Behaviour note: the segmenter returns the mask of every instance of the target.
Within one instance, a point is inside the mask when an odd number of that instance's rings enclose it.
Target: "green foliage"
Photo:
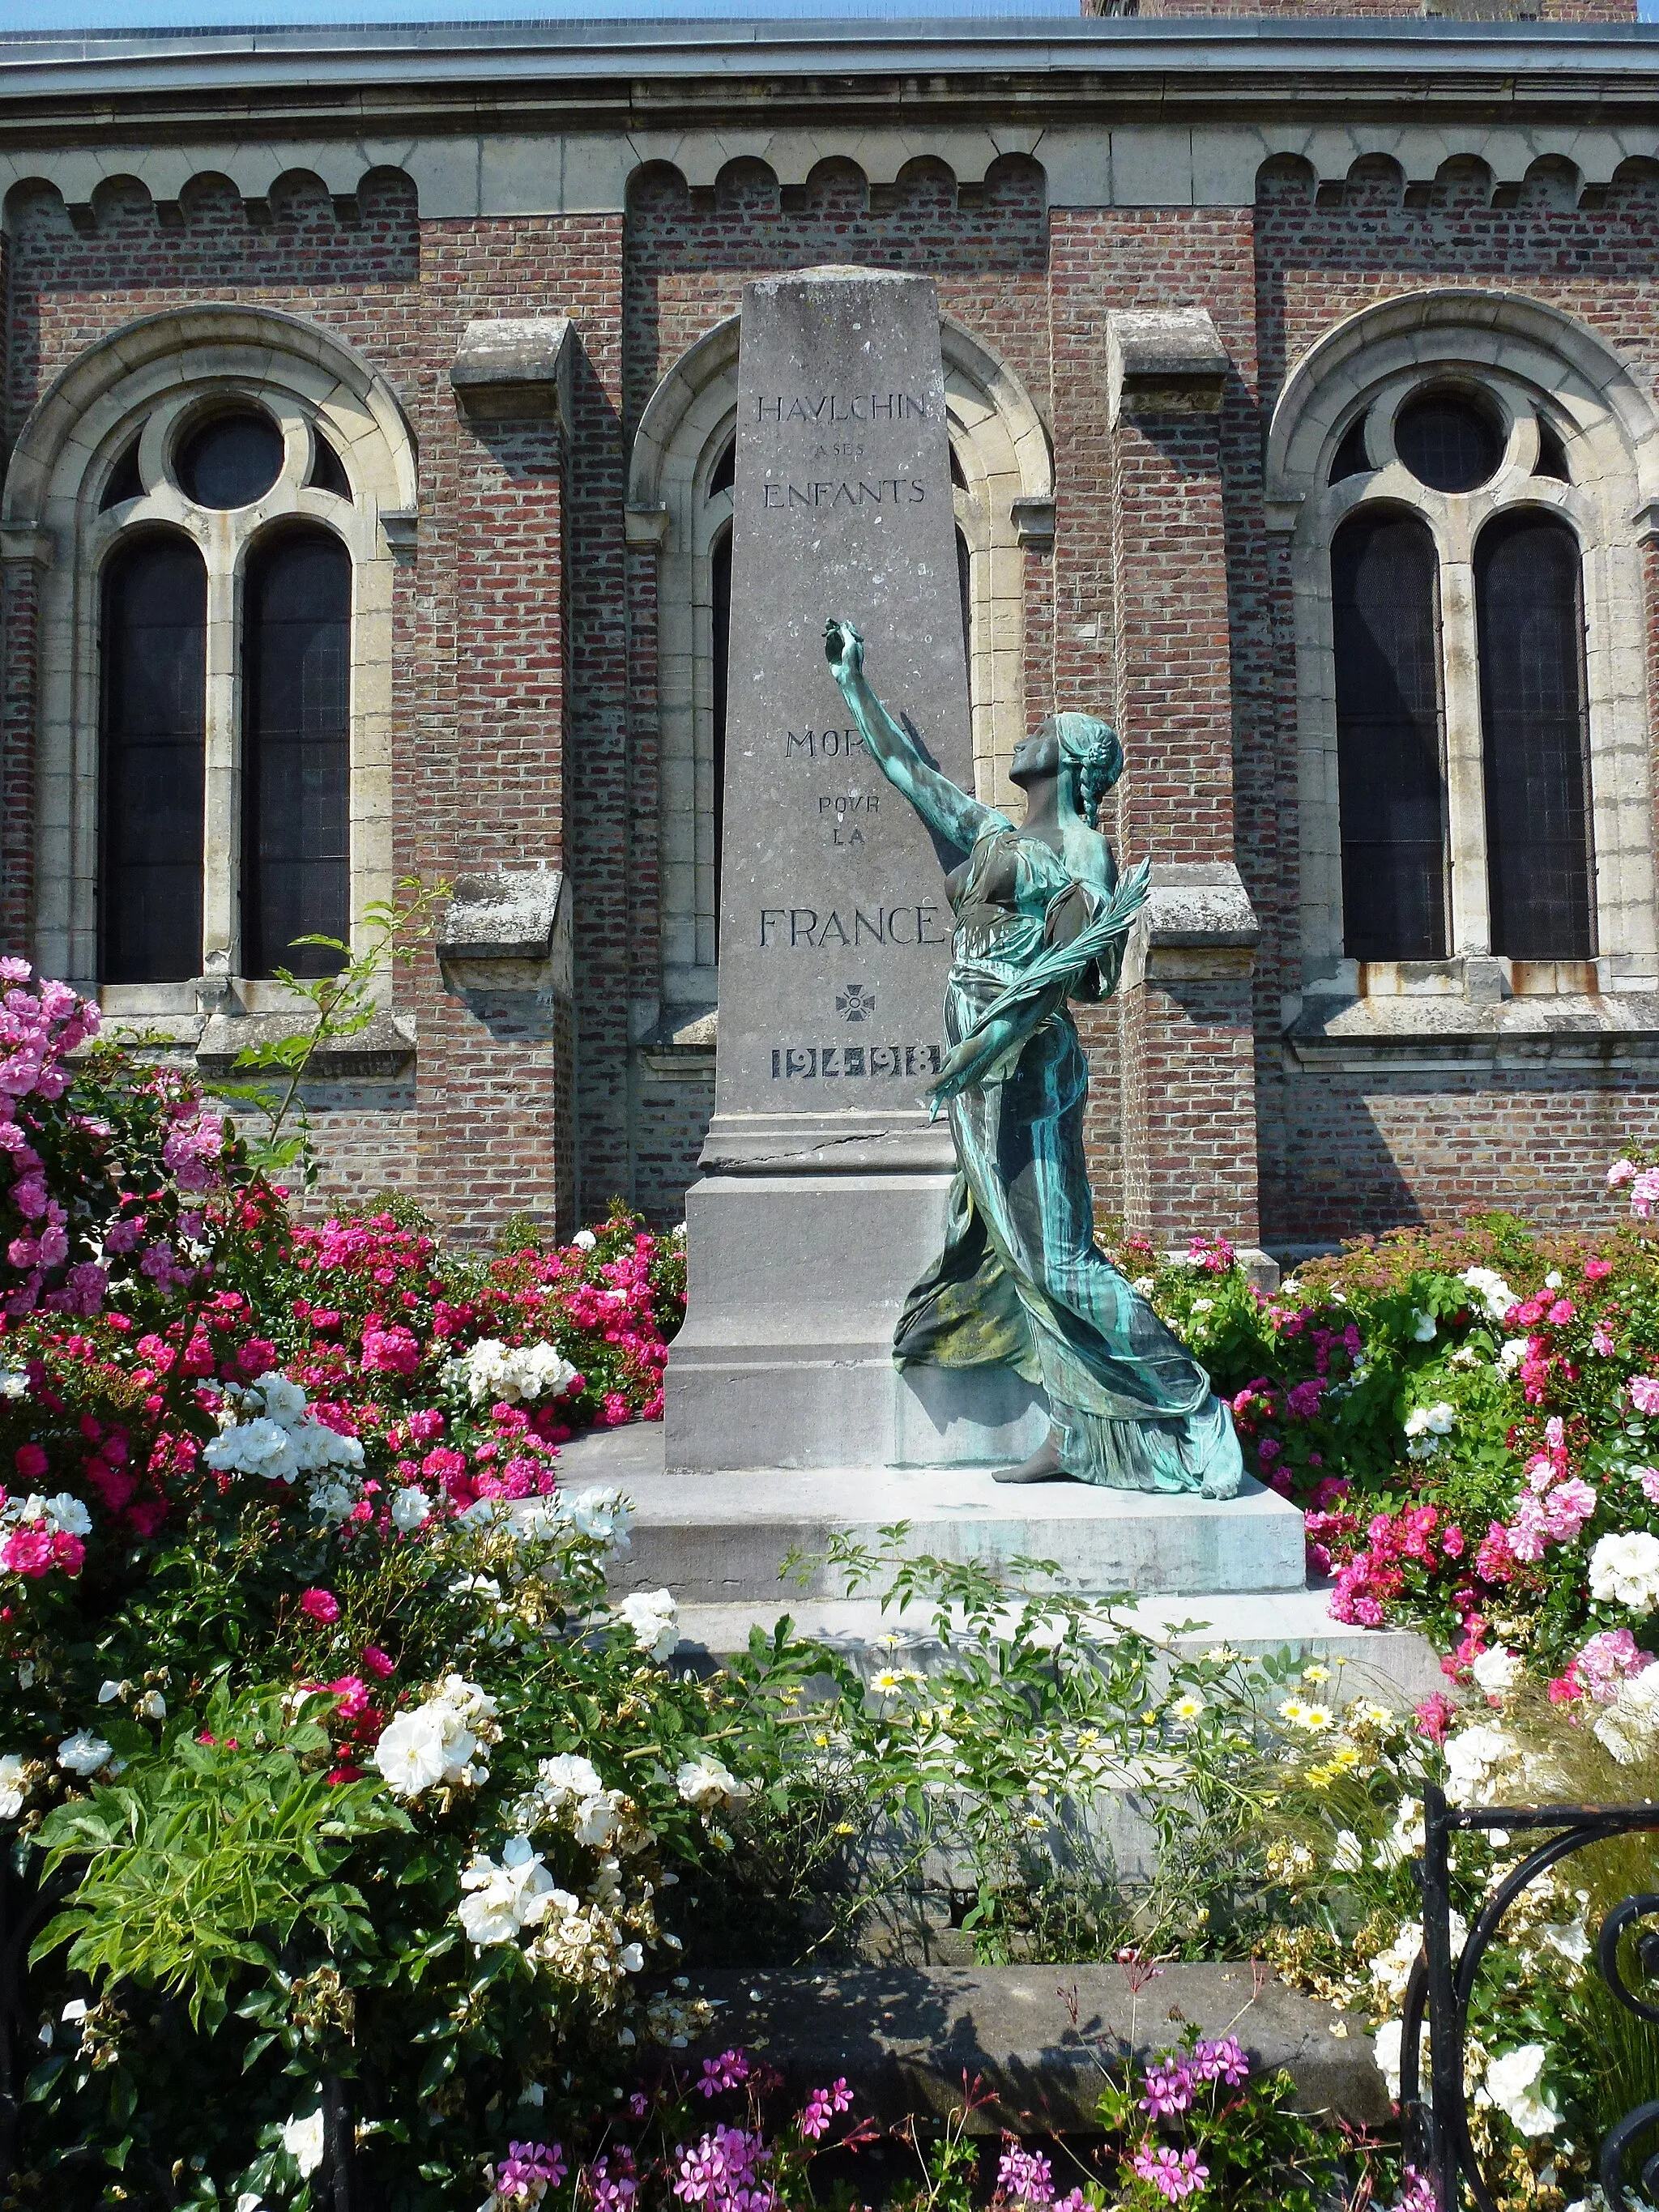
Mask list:
[[[264,1133],[246,1136],[251,1165],[272,1178],[298,1170],[307,1185],[316,1179],[301,1089],[313,1060],[330,1046],[366,1030],[382,1010],[377,988],[392,967],[413,963],[451,893],[447,883],[399,878],[392,899],[369,902],[354,934],[356,946],[331,936],[312,933],[293,939],[295,945],[319,946],[340,957],[337,971],[319,978],[301,978],[282,966],[274,969],[275,981],[311,1010],[307,1023],[290,1034],[264,1039],[240,1051],[234,1066],[242,1073],[276,1075],[276,1085],[246,1082],[216,1085],[216,1096],[264,1116]]]
[[[374,1932],[362,1893],[337,1876],[357,1841],[385,1829],[410,1830],[412,1824],[375,1782],[330,1780],[332,1747],[325,1728],[305,1717],[307,1707],[331,1708],[331,1698],[298,1698],[270,1687],[232,1693],[222,1680],[205,1707],[200,1734],[188,1715],[158,1753],[146,1745],[114,1780],[57,1807],[37,1831],[47,1879],[82,1860],[70,1905],[54,1917],[30,1949],[32,1966],[67,1942],[69,1967],[97,1978],[185,1996],[192,2027],[215,2029],[224,2022],[228,1990],[240,1967],[272,1971],[300,1924],[330,1948],[374,1946]]]

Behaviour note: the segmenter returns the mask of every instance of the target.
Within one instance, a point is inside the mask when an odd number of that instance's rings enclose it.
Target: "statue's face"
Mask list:
[[[1054,732],[1038,732],[1022,740],[1014,749],[1009,771],[1011,781],[1023,787],[1036,780],[1058,774],[1060,759],[1059,739]]]

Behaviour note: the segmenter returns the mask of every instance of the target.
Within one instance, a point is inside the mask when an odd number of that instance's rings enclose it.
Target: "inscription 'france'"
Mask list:
[[[951,942],[948,934],[939,934],[937,927],[941,909],[935,903],[878,908],[873,916],[855,908],[851,933],[836,910],[821,919],[817,911],[807,908],[759,909],[761,949],[854,947],[868,943],[886,945],[942,945]]]

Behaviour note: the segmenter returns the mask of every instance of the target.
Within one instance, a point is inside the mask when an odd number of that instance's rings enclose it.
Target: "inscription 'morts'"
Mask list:
[[[930,419],[926,398],[909,392],[847,394],[822,393],[755,397],[755,422],[779,424],[796,421],[822,425],[847,422],[873,423]]]
[[[938,927],[941,908],[932,903],[878,908],[873,914],[854,908],[851,933],[836,910],[822,918],[816,910],[805,908],[761,909],[759,944],[763,949],[848,947],[868,944],[906,946],[945,945],[951,940]]]
[[[769,511],[845,507],[890,507],[919,504],[927,499],[926,485],[921,480],[895,477],[866,481],[816,481],[805,483],[766,482],[763,486],[763,507]]]
[[[787,731],[785,739],[785,757],[810,759],[846,757],[856,753],[868,754],[862,734],[854,728],[815,730],[809,725],[803,732]]]

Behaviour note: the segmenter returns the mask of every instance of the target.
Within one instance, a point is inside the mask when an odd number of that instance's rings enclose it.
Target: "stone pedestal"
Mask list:
[[[849,617],[866,637],[870,680],[893,709],[914,715],[921,741],[945,775],[972,788],[971,738],[936,295],[930,280],[859,270],[824,270],[751,283],[744,292],[736,458],[715,1113],[687,1211],[690,1297],[666,1378],[667,1464],[683,1469],[982,1462],[1021,1456],[1043,1433],[1043,1412],[1016,1377],[901,1378],[891,1366],[891,1334],[907,1291],[940,1248],[953,1153],[947,1129],[929,1124],[921,1094],[943,1060],[942,1008],[952,922],[943,875],[962,855],[941,849],[868,756],[824,660],[825,618]]]

